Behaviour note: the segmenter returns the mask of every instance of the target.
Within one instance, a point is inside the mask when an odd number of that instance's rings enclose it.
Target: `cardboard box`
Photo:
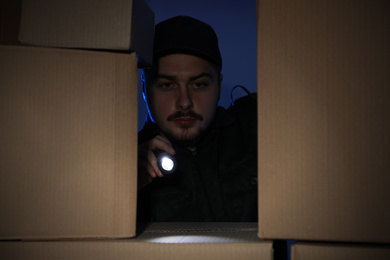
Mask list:
[[[124,54],[31,47],[0,46],[0,209],[0,239],[33,239],[107,237],[130,237],[135,234],[136,218],[137,162],[137,60],[135,54]]]
[[[154,222],[148,223],[144,230],[140,230],[140,234],[137,236],[137,240],[140,241],[158,243],[240,243],[254,243],[265,242],[257,237],[258,227],[257,223],[245,222],[246,223],[231,222],[233,223],[225,222]]]
[[[81,259],[94,259],[98,260],[109,259],[125,260],[130,259],[135,259],[139,260],[148,259],[167,259],[174,260],[178,259],[195,260],[201,259],[204,260],[235,259],[240,260],[244,259],[271,260],[273,255],[272,248],[272,241],[261,241],[257,236],[257,223],[248,224],[244,225],[232,223],[192,223],[188,223],[183,226],[179,223],[171,223],[167,225],[164,223],[154,223],[149,227],[138,237],[130,239],[114,240],[76,241],[22,242],[0,242],[0,258],[17,259],[72,259],[76,260]]]
[[[18,37],[20,21],[21,11],[21,4],[22,0],[0,0],[0,44],[7,44],[14,45],[18,44]]]
[[[259,172],[259,234],[260,238],[275,239],[373,242],[390,243],[390,134],[390,1],[360,1],[304,0],[298,1],[258,0],[258,46]]]
[[[318,260],[343,260],[347,259],[364,260],[381,259],[386,260],[390,259],[390,246],[373,246],[361,244],[357,245],[343,244],[330,244],[302,243],[298,243],[291,246],[291,260],[309,260],[313,259]]]
[[[154,14],[147,4],[144,0],[69,0],[65,1],[59,0],[23,0],[21,21],[19,39],[22,43],[40,46],[74,48],[128,51],[134,51],[139,55],[141,65],[151,64],[152,60],[154,29]]]

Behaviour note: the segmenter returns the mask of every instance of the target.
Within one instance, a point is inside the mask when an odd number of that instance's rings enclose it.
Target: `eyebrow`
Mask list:
[[[204,72],[205,73],[202,73],[198,75],[191,77],[190,77],[189,81],[193,81],[203,77],[210,77],[208,78],[213,79],[212,75],[208,73]],[[174,80],[178,77],[169,75],[162,74],[158,74],[156,77],[156,79],[162,78],[165,79],[170,80]]]
[[[193,81],[203,77],[210,77],[208,78],[213,79],[212,75],[208,73],[202,73],[198,75],[190,78],[190,81]]]

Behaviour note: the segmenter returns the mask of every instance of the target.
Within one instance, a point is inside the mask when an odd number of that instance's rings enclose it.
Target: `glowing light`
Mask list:
[[[157,164],[162,174],[170,174],[174,172],[176,168],[176,161],[174,156],[173,155],[163,151],[159,150],[155,150],[153,151],[155,155],[157,160]]]
[[[168,157],[164,157],[162,158],[161,159],[161,167],[166,171],[171,171],[174,167],[174,163],[172,159]]]

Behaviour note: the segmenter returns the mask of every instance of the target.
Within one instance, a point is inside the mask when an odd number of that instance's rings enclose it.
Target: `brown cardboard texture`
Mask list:
[[[201,225],[199,222],[194,225],[187,223],[183,226],[179,223],[167,225],[155,223],[144,231],[145,237],[140,236],[132,239],[91,241],[62,241],[40,242],[0,242],[0,257],[6,257],[9,259],[51,259],[55,260],[66,259],[94,259],[98,260],[109,259],[115,259],[119,260],[130,259],[144,260],[149,259],[165,259],[176,260],[180,259],[193,260],[215,260],[232,259],[243,260],[241,259],[271,260],[273,255],[272,248],[272,241],[261,241],[257,236],[257,229],[249,226],[240,227],[233,223],[220,224],[216,223]],[[257,227],[257,223],[251,226]]]
[[[298,1],[258,0],[258,48],[259,170],[259,237],[269,239],[324,240],[330,241],[390,242],[390,134],[390,1],[336,1],[304,0]]]
[[[242,223],[216,222],[195,222],[197,223],[189,222],[151,222],[146,228],[137,238],[140,241],[159,243],[258,243],[261,241],[257,235],[258,227],[257,223],[252,223],[248,222]]]
[[[319,260],[343,260],[347,259],[364,260],[370,260],[375,259],[382,260],[386,260],[390,259],[390,246],[373,246],[361,244],[357,245],[343,244],[328,244],[302,243],[298,243],[291,246],[291,260],[310,260],[314,259]]]
[[[40,46],[74,48],[112,50],[126,51],[131,50],[137,52],[143,65],[152,63],[153,38],[154,34],[154,14],[147,4],[144,0],[114,0],[110,1],[102,0],[23,0],[21,22],[19,39],[22,43]]]
[[[137,146],[137,59],[135,54],[123,54],[43,48],[6,46],[0,46],[0,186],[0,239],[84,238],[89,237],[132,237],[135,233],[136,218]]]

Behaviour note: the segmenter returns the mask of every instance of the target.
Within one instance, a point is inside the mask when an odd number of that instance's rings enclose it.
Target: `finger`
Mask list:
[[[158,149],[163,150],[173,155],[175,154],[175,151],[172,145],[168,139],[164,137],[159,135],[160,136],[156,136],[153,140],[152,138],[150,145],[150,149],[153,150]]]
[[[149,151],[148,156],[148,163],[149,161],[148,170],[149,174],[152,178],[159,177],[163,177],[163,175],[160,170],[157,164],[157,159],[155,155],[152,151]]]
[[[147,169],[148,174],[152,179],[153,177],[153,179],[157,177],[157,174],[154,169],[150,164],[148,164]]]

